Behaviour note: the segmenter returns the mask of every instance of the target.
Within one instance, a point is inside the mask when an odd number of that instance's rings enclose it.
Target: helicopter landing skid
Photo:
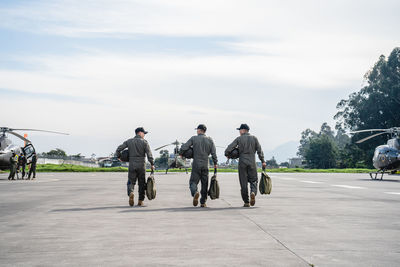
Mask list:
[[[380,180],[382,180],[385,172],[385,170],[380,170],[376,172],[370,172],[369,174],[372,180],[376,180],[379,178],[377,178],[380,173],[381,175]]]

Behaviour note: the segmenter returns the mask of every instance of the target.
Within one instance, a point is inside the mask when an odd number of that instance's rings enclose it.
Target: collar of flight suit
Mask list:
[[[205,133],[202,133],[198,134],[198,136],[204,135],[205,137]]]
[[[137,138],[141,139],[143,138],[139,135],[137,135],[133,138]]]
[[[250,135],[250,133],[248,132],[246,133],[242,134],[244,135]]]

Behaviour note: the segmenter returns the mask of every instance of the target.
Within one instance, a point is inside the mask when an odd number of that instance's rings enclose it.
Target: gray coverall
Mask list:
[[[250,183],[250,190],[256,194],[257,194],[257,183],[258,185],[257,169],[255,157],[255,153],[257,152],[258,156],[262,163],[266,162],[265,161],[263,152],[258,140],[256,137],[248,133],[246,133],[238,137],[229,145],[225,151],[225,153],[230,153],[233,149],[238,148],[239,152],[239,179],[241,188],[241,192],[242,198],[245,203],[249,203],[248,183]]]
[[[147,158],[151,165],[154,165],[154,160],[148,142],[144,139],[137,135],[133,138],[129,139],[119,146],[116,151],[116,155],[119,156],[121,152],[126,148],[128,148],[129,154],[129,167],[127,188],[128,197],[133,190],[137,180],[139,187],[139,200],[144,200],[145,196],[145,182],[146,168],[145,157],[147,154]]]
[[[36,176],[36,172],[37,160],[37,156],[35,155],[33,155],[31,161],[30,166],[31,164],[28,174],[28,178],[29,180],[33,172],[33,178],[37,177]]]
[[[17,162],[15,158],[15,155],[12,155],[12,158],[11,156],[9,161],[10,163],[10,172],[8,178],[8,180],[12,179],[13,181],[15,178],[15,176],[17,168]]]
[[[193,159],[192,170],[190,179],[189,183],[189,187],[191,191],[191,195],[194,196],[197,191],[197,187],[200,180],[201,182],[201,196],[200,203],[203,204],[206,202],[207,198],[208,187],[209,171],[209,160],[208,156],[211,154],[214,165],[218,164],[215,145],[212,139],[204,134],[200,134],[192,137],[181,147],[180,154],[187,150],[191,147],[193,148]]]

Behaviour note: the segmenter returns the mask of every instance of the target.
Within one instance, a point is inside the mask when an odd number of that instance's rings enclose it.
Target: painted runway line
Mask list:
[[[368,189],[365,187],[355,186],[343,185],[339,185],[341,184],[337,185],[334,184],[330,186],[345,188],[350,189]]]
[[[304,180],[300,180],[300,182],[314,184],[321,184],[325,182],[314,181]]]

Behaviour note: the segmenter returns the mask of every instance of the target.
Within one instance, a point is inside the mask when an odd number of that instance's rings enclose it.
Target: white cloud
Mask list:
[[[182,36],[230,36],[243,37],[247,36],[260,37],[287,37],[293,33],[306,32],[333,32],[340,33],[344,31],[363,34],[374,33],[398,33],[396,25],[389,22],[398,22],[397,12],[399,5],[398,1],[391,0],[381,1],[319,1],[315,0],[297,1],[264,1],[260,0],[244,1],[237,0],[233,1],[215,0],[211,1],[189,0],[175,0],[165,1],[157,0],[137,1],[113,0],[81,1],[77,0],[69,1],[60,0],[56,1],[27,2],[15,8],[1,8],[0,14],[3,19],[1,24],[20,29],[71,36],[81,36],[85,37],[89,34],[100,35],[105,34],[117,35],[142,34]]]
[[[266,148],[272,148],[289,140],[298,140],[301,130],[309,127],[316,128],[324,121],[331,121],[338,101],[360,87],[363,75],[373,64],[380,54],[388,54],[399,42],[398,1],[218,1],[156,1],[44,1],[0,8],[0,27],[42,35],[66,36],[84,48],[83,52],[70,55],[32,55],[18,59],[20,64],[33,66],[28,70],[0,68],[0,83],[2,88],[30,93],[25,96],[2,96],[2,110],[12,110],[16,105],[29,109],[29,123],[26,114],[22,112],[11,119],[6,117],[2,123],[10,126],[43,128],[70,132],[79,139],[70,147],[71,153],[80,153],[90,136],[97,135],[97,142],[104,141],[95,154],[106,154],[114,149],[119,137],[129,135],[138,124],[147,127],[155,134],[148,136],[154,147],[193,134],[193,127],[201,121],[209,125],[210,133],[220,145],[226,145],[237,133],[233,130],[240,122],[248,122]],[[114,51],[82,45],[79,40],[94,37],[132,39],[139,35],[156,36],[161,42],[163,37],[203,37],[217,40],[221,37],[228,37],[226,42],[216,41],[226,53],[219,54],[209,53],[205,47],[201,53],[188,55],[180,51],[135,53],[124,51]],[[70,96],[61,101],[57,96]]]

